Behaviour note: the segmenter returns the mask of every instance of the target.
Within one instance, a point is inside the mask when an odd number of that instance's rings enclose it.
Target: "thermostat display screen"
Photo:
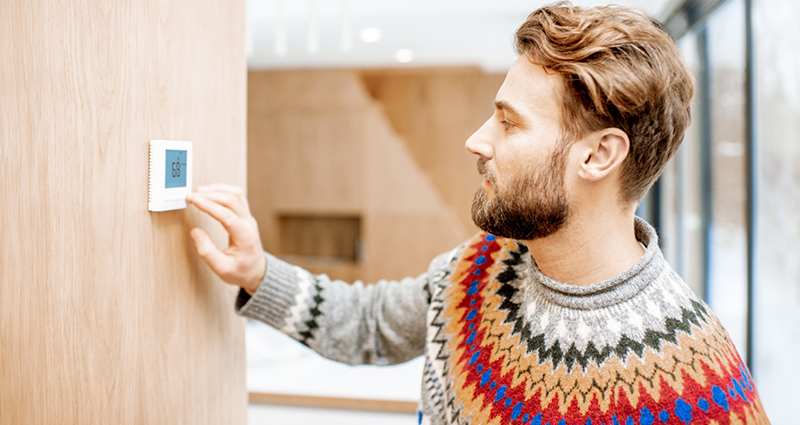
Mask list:
[[[165,188],[186,187],[187,165],[187,150],[167,150],[165,151],[166,164],[165,173]]]
[[[148,198],[148,210],[156,212],[169,211],[186,208],[186,196],[191,192],[193,185],[193,151],[192,142],[186,141],[162,140],[150,140],[150,152],[148,164],[149,181]]]

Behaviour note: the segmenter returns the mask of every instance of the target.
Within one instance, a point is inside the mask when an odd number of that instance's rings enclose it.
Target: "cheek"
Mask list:
[[[579,156],[572,152],[563,160],[567,163],[564,164],[562,177],[565,189],[570,193],[574,193],[577,188],[581,183],[581,179],[579,178],[581,161]]]

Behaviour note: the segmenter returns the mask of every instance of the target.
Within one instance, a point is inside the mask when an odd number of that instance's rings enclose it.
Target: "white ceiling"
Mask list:
[[[250,69],[285,69],[318,68],[477,65],[491,72],[505,72],[515,59],[512,47],[513,34],[529,13],[550,1],[534,0],[247,0],[247,35],[248,65]],[[614,3],[640,8],[652,16],[658,17],[671,0],[619,0]],[[368,43],[360,38],[359,33],[363,28],[378,28],[383,36],[378,42]],[[394,58],[399,49],[409,49],[414,59],[407,63],[400,63]],[[609,3],[599,0],[575,0],[574,4],[588,6]]]

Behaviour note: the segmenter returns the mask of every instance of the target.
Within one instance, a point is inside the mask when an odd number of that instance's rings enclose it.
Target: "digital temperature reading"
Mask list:
[[[186,183],[187,151],[183,150],[166,150],[165,188],[185,187]]]
[[[192,143],[185,141],[151,140],[150,145],[149,176],[149,186],[148,209],[152,211],[166,211],[187,208],[185,199],[192,189]]]

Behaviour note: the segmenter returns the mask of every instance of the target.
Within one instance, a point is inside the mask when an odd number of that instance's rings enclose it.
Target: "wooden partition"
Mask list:
[[[220,246],[228,242],[223,229],[193,209],[158,213],[148,212],[148,142],[151,138],[194,141],[194,185],[216,182],[246,185],[244,1],[172,0],[107,1],[101,0],[4,1],[0,6],[0,285],[0,424],[244,424],[246,420],[244,321],[233,314],[234,289],[220,282],[196,255],[188,231],[198,225],[207,229]]]
[[[473,197],[480,183],[476,170],[477,157],[464,149],[466,139],[493,114],[493,100],[504,79],[505,74],[488,74],[477,68],[466,67],[462,68],[440,68],[373,70],[366,70],[359,73],[369,93],[379,104],[384,114],[415,160],[428,176],[433,187],[452,211],[462,226],[477,231],[471,219],[471,205]]]
[[[250,72],[248,91],[249,194],[252,210],[260,225],[263,240],[268,250],[310,270],[350,281],[360,279],[369,282],[384,278],[400,278],[423,273],[434,256],[456,246],[477,231],[470,219],[471,200],[480,183],[475,166],[476,158],[464,150],[465,139],[491,115],[494,96],[502,81],[502,76],[488,75],[476,69],[449,68],[400,71],[365,71],[343,70]],[[288,233],[281,223],[298,222],[290,217],[317,217],[316,223],[332,222],[341,217],[361,220],[357,261],[352,261],[285,255],[295,244],[280,238]]]

